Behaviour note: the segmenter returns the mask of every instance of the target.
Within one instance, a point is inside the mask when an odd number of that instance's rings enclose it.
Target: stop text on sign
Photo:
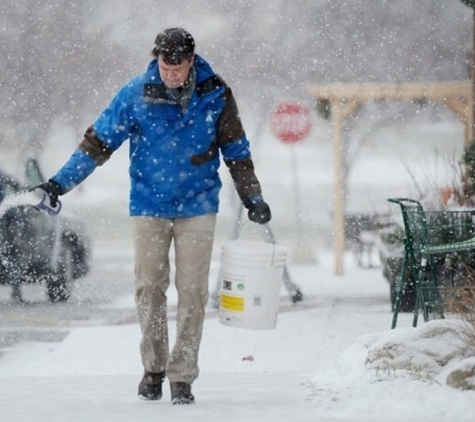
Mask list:
[[[302,140],[310,134],[313,124],[311,116],[311,112],[309,108],[302,105],[297,102],[284,102],[279,104],[272,113],[271,118],[271,128],[275,136],[283,142],[286,143],[294,143]]]

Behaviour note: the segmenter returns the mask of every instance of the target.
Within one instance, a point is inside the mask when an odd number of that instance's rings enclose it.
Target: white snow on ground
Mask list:
[[[333,254],[321,254],[318,264],[295,265],[290,267],[292,277],[306,295],[303,303],[292,307],[284,289],[276,329],[258,330],[234,328],[220,324],[215,311],[210,309],[206,322],[200,358],[201,375],[193,386],[197,404],[186,406],[170,405],[168,385],[165,384],[164,398],[158,402],[140,401],[135,394],[142,370],[138,350],[140,334],[138,325],[75,327],[61,343],[19,343],[0,358],[0,413],[2,421],[180,421],[262,421],[393,420],[406,421],[415,420],[450,421],[473,420],[474,391],[460,391],[444,384],[448,368],[475,354],[474,347],[464,336],[465,325],[458,320],[434,321],[411,328],[412,315],[400,314],[397,329],[390,330],[391,314],[389,309],[388,288],[378,269],[360,269],[348,258],[344,277],[333,275]],[[133,308],[133,297],[118,298],[114,306],[121,308]],[[392,361],[384,351],[398,350]],[[435,330],[441,335],[432,338],[428,333]],[[173,336],[175,324],[173,320],[169,322]],[[175,295],[170,294],[170,303],[174,303]]]
[[[248,330],[221,325],[213,309],[206,320],[200,360],[201,373],[193,388],[197,404],[190,406],[171,406],[167,384],[163,401],[146,403],[137,398],[137,387],[142,371],[139,353],[140,332],[137,324],[113,326],[94,325],[71,327],[69,335],[59,343],[19,343],[0,357],[0,421],[102,421],[273,421],[360,421],[416,420],[451,421],[474,420],[475,391],[460,391],[445,384],[451,367],[461,368],[474,361],[473,343],[466,339],[465,326],[456,320],[421,323],[417,329],[411,327],[412,315],[399,315],[397,330],[390,330],[391,320],[388,286],[379,269],[366,270],[357,267],[349,256],[345,262],[345,276],[334,276],[334,256],[325,250],[328,245],[327,232],[331,231],[333,159],[328,127],[323,127],[294,150],[298,172],[292,173],[290,149],[269,136],[254,147],[257,170],[273,212],[272,224],[278,239],[287,245],[311,243],[317,252],[318,262],[290,262],[291,274],[304,293],[304,302],[292,308],[285,290],[276,329]],[[410,179],[403,163],[421,172],[420,151],[410,150],[426,138],[428,158],[434,149],[433,140],[452,148],[451,137],[461,141],[455,146],[460,153],[463,136],[459,125],[451,122],[448,135],[438,126],[424,138],[424,128],[414,129],[414,137],[399,134],[396,141],[381,139],[366,148],[350,173],[348,210],[369,212],[389,209],[386,197],[409,194]],[[123,148],[82,186],[63,198],[63,212],[72,212],[88,219],[95,237],[95,254],[117,254],[130,236],[127,214],[127,148]],[[229,183],[223,191],[218,230],[221,236],[230,232],[234,215]],[[45,160],[45,174],[53,174],[71,152],[64,145],[64,137],[58,136],[57,144],[51,142],[55,160]],[[124,296],[107,306],[130,310],[134,305],[133,296]],[[123,256],[133,269],[132,255],[126,246]],[[211,280],[216,280],[219,261],[215,258]],[[177,295],[171,289],[168,302],[173,305]],[[427,181],[425,175],[417,173],[418,181]],[[175,321],[170,320],[170,334],[174,332]],[[297,231],[299,219],[303,229]]]

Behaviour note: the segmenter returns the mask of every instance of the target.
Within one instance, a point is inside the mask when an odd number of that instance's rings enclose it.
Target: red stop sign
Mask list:
[[[285,143],[294,143],[300,141],[308,136],[312,128],[312,122],[310,109],[296,102],[283,102],[276,107],[272,113],[271,118],[271,127],[275,136]]]

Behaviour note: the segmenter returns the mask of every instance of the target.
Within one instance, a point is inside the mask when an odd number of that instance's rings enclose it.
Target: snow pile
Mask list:
[[[379,381],[406,377],[428,381],[446,382],[453,387],[465,389],[475,389],[475,330],[473,326],[462,320],[434,320],[424,324],[415,329],[411,327],[367,335],[360,338],[341,355],[340,364],[344,372],[349,376],[357,369],[354,364],[354,357],[359,356],[359,370],[363,364],[372,375],[370,379]]]
[[[445,379],[447,384],[452,387],[464,390],[475,390],[475,356],[464,360],[453,366],[448,374]]]

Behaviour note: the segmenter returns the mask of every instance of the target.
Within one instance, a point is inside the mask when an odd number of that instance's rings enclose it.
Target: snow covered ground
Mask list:
[[[292,277],[306,294],[303,303],[293,307],[284,289],[276,329],[254,330],[230,327],[220,324],[215,311],[210,308],[206,323],[200,358],[201,375],[194,385],[196,404],[188,406],[174,406],[170,404],[168,384],[165,384],[164,398],[158,402],[148,402],[137,399],[136,391],[141,372],[138,344],[140,340],[139,326],[135,324],[114,326],[88,326],[72,328],[69,335],[60,343],[19,343],[0,358],[0,413],[2,421],[157,421],[295,421],[360,420],[364,421],[415,420],[452,421],[473,420],[474,391],[461,391],[445,385],[447,370],[468,355],[475,355],[473,347],[464,343],[460,321],[436,321],[411,328],[411,315],[401,314],[396,330],[390,330],[391,313],[389,309],[388,288],[378,269],[360,269],[348,256],[345,277],[333,276],[333,258],[330,252],[321,256],[318,264],[294,265],[290,267]],[[382,346],[392,342],[402,345],[395,361],[377,354]],[[427,335],[428,328],[445,328],[448,323],[451,334],[430,339]],[[133,308],[133,297],[127,296],[117,300],[113,306],[120,308]],[[171,291],[170,303],[176,299]],[[172,334],[175,322],[171,320]]]
[[[297,174],[292,171],[291,150],[271,137],[265,137],[254,146],[256,168],[274,215],[272,222],[278,241],[289,247],[291,274],[305,295],[302,304],[293,307],[284,289],[277,328],[269,330],[247,330],[221,325],[214,310],[210,309],[206,323],[200,358],[201,375],[193,386],[197,404],[190,406],[171,406],[167,384],[163,401],[145,402],[138,399],[136,393],[142,371],[139,354],[140,333],[137,324],[106,326],[74,326],[62,343],[19,343],[0,357],[0,421],[157,421],[296,421],[359,420],[363,421],[414,420],[450,421],[474,420],[475,391],[460,391],[445,384],[448,371],[475,354],[472,345],[464,341],[463,326],[457,321],[421,323],[418,329],[411,328],[412,315],[400,315],[397,330],[390,330],[391,318],[388,287],[379,269],[359,269],[349,255],[345,261],[345,276],[334,276],[334,258],[329,244],[332,206],[332,150],[328,125],[315,130],[310,139],[294,148]],[[394,139],[384,136],[366,146],[361,159],[353,167],[349,183],[348,209],[357,212],[385,211],[389,208],[386,197],[408,194],[411,183],[406,166],[416,169],[419,180],[427,178],[419,157],[430,157],[435,148],[441,145],[461,151],[461,125],[449,123],[408,129]],[[125,248],[132,267],[127,209],[127,152],[125,147],[82,186],[63,199],[63,211],[81,215],[90,221],[96,251],[107,254],[109,248]],[[217,246],[231,231],[235,216],[232,188],[227,183],[222,192],[222,209],[218,222]],[[63,144],[65,136],[59,136],[50,145],[55,154],[45,153],[45,175],[52,175],[72,151]],[[118,299],[112,306],[129,310],[134,307],[132,295]],[[311,252],[301,260],[294,259],[295,245],[304,245]],[[215,253],[211,280],[216,280],[220,254]],[[427,336],[430,330],[440,332],[440,336]],[[172,289],[169,296],[171,305],[176,299]],[[172,334],[176,322],[170,320]]]

